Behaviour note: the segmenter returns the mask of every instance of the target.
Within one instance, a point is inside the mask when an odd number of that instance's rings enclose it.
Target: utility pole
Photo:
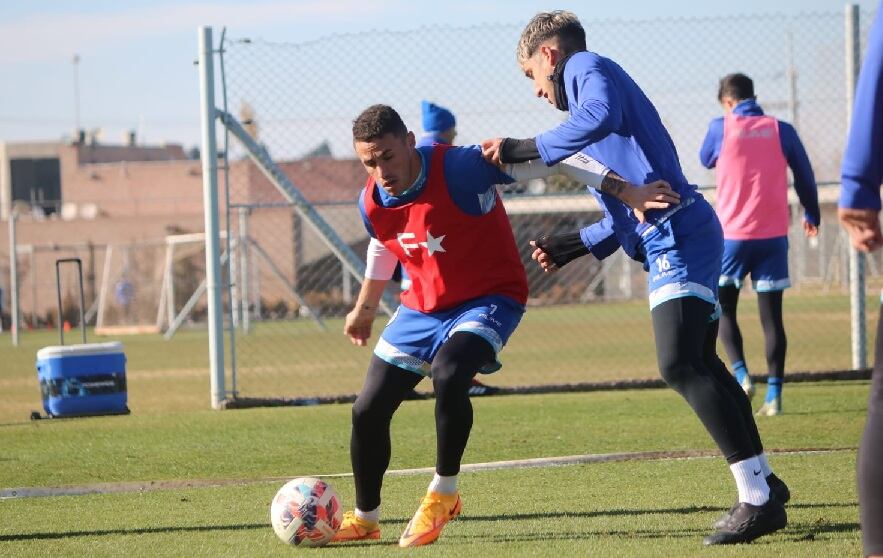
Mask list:
[[[79,82],[79,77],[78,70],[80,59],[79,54],[74,54],[72,61],[73,66],[74,88],[74,113],[75,119],[74,138],[78,140],[81,127],[80,120]]]

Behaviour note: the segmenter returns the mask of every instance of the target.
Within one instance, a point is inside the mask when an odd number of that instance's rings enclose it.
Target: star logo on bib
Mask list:
[[[427,249],[429,257],[431,256],[436,252],[446,252],[442,245],[442,241],[443,241],[446,235],[442,235],[438,237],[433,237],[431,233],[427,229],[426,236],[426,242],[420,242],[419,244]]]

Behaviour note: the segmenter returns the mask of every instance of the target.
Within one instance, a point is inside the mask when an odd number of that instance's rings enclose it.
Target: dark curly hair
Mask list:
[[[386,134],[391,133],[400,138],[406,138],[408,131],[400,116],[391,106],[380,104],[376,104],[365,109],[353,122],[352,134],[354,142],[366,142],[381,137]]]

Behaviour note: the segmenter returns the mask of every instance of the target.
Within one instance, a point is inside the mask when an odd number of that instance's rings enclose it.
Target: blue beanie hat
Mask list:
[[[456,123],[455,117],[451,111],[428,101],[423,100],[421,104],[422,118],[422,125],[424,130],[428,132],[442,132],[454,127]]]

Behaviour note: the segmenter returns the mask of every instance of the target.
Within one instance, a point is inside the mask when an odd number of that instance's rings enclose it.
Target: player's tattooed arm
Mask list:
[[[631,185],[611,170],[604,177],[598,188],[601,192],[606,193],[624,201],[627,201],[622,199],[623,191],[627,190]]]
[[[639,221],[644,221],[643,212],[652,209],[662,209],[667,208],[680,202],[680,195],[672,189],[666,181],[659,180],[643,185],[634,185],[603,164],[585,154],[580,152],[569,157],[556,165],[560,172],[591,187],[616,198],[635,210],[635,214]]]

